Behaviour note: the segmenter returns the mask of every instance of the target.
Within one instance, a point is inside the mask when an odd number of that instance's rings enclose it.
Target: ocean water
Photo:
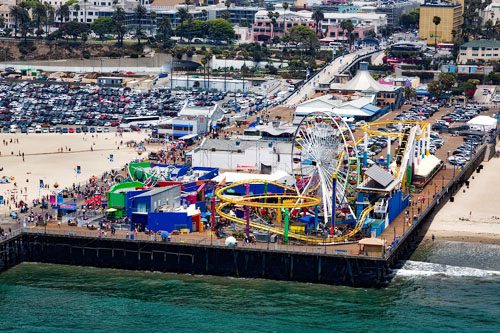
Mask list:
[[[388,287],[380,289],[366,289],[273,281],[126,271],[40,264],[22,264],[0,275],[0,332],[250,332],[500,332],[500,246],[451,242],[436,242],[421,246],[410,260],[399,270],[395,271],[395,278]]]

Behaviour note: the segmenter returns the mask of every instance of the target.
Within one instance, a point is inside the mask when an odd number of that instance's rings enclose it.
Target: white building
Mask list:
[[[180,76],[174,74],[172,81],[172,89],[187,89],[198,88],[204,90],[214,90],[228,92],[247,92],[252,85],[252,81],[239,79],[233,79],[228,75],[226,79],[218,77],[209,77],[198,76],[194,77],[192,76],[178,75]]]
[[[499,21],[500,19],[500,0],[493,0],[491,4],[486,7],[483,11],[480,11],[480,15],[482,19],[483,24],[489,20],[491,20],[494,26],[498,19]]]
[[[378,33],[380,28],[387,25],[387,18],[386,14],[368,13],[359,12],[355,13],[348,13],[328,12],[324,12],[324,18],[321,22],[322,27],[335,25],[339,25],[343,21],[351,20],[354,26],[361,25],[369,25],[373,26],[376,33]]]
[[[216,167],[222,170],[239,171],[247,171],[259,172],[262,170],[269,170],[273,172],[280,170],[290,173],[292,172],[292,161],[291,157],[292,145],[290,142],[255,141],[233,140],[213,139],[204,139],[200,146],[188,153],[192,159],[192,165]]]
[[[376,95],[362,97],[348,101],[343,101],[331,95],[324,95],[304,102],[298,105],[294,113],[294,118],[293,123],[297,124],[308,114],[312,112],[331,112],[347,120],[351,119],[366,120],[371,120],[376,118],[381,109],[374,105],[376,102]]]
[[[484,61],[490,63],[492,63],[500,60],[500,41],[496,40],[474,40],[460,46],[460,51],[458,57],[458,63],[465,64],[470,61]]]
[[[223,111],[217,104],[209,107],[202,107],[192,106],[187,102],[179,113],[177,117],[162,121],[159,125],[158,134],[161,136],[168,136],[176,138],[192,134],[203,135],[209,132],[213,125],[222,120],[224,115]]]

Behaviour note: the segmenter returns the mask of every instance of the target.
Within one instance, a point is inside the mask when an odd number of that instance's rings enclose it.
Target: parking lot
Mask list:
[[[164,118],[175,117],[185,104],[191,107],[204,107],[218,104],[228,114],[237,114],[242,117],[246,117],[266,108],[276,106],[282,97],[277,94],[273,94],[268,97],[250,93],[248,94],[232,93],[202,92],[195,89],[187,91],[171,91],[165,88],[155,88],[148,92],[136,91],[128,88],[100,87],[93,85],[80,86],[70,84],[66,85],[43,83],[0,81],[0,128],[3,133],[94,133],[109,132],[117,130],[138,130],[142,127],[152,127],[155,122],[147,121],[149,117]],[[129,124],[135,116],[134,125]]]
[[[386,119],[409,120],[422,120],[431,123],[431,152],[439,158],[450,165],[460,166],[466,163],[479,145],[483,142],[484,138],[474,131],[470,131],[466,122],[477,115],[492,115],[494,112],[485,107],[472,104],[462,105],[451,105],[442,103],[423,101],[417,101],[410,104],[404,105],[400,112],[392,112],[382,118]]]

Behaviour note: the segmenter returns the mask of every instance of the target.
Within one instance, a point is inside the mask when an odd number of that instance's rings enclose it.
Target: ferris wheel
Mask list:
[[[359,164],[355,140],[349,127],[342,118],[330,112],[313,112],[304,117],[300,123],[295,133],[292,149],[292,166],[293,174],[296,180],[296,189],[300,195],[317,197],[321,199],[322,212],[325,224],[332,219],[333,199],[335,195],[335,207],[337,211],[340,209],[355,216],[351,203],[357,183],[357,173]]]

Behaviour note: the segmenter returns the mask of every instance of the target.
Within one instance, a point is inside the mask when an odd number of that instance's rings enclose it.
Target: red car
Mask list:
[[[68,133],[75,133],[75,129],[73,128],[69,128],[68,131]]]

